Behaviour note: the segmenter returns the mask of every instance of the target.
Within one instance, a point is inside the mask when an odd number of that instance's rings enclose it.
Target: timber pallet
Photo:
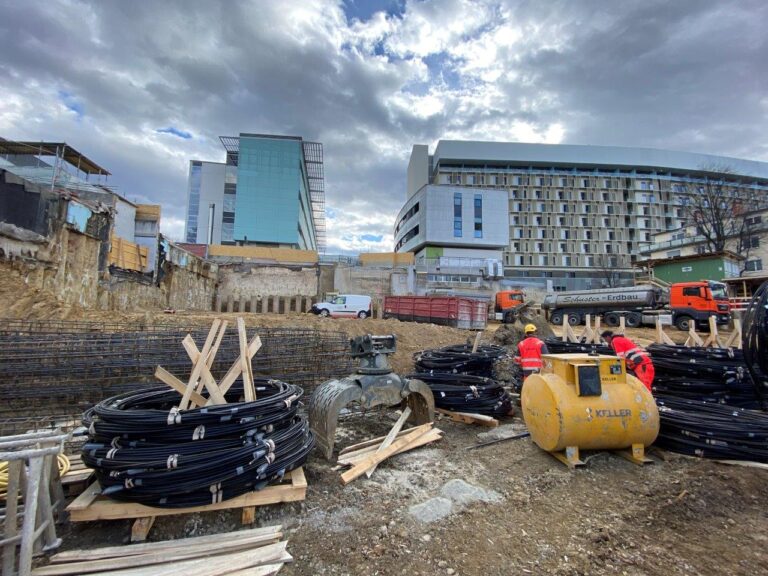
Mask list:
[[[261,490],[247,493],[234,498],[206,505],[184,508],[158,508],[136,503],[117,501],[101,496],[101,488],[98,481],[93,483],[66,508],[72,522],[135,519],[132,529],[131,542],[140,542],[145,540],[157,516],[177,515],[233,509],[242,509],[242,524],[247,525],[255,523],[255,507],[267,505],[305,500],[306,496],[307,484],[303,469],[300,467],[286,474],[283,483],[269,486]]]
[[[79,454],[70,456],[70,469],[61,478],[61,483],[67,496],[74,496],[82,493],[89,484],[93,477],[94,473],[92,469],[86,467]]]

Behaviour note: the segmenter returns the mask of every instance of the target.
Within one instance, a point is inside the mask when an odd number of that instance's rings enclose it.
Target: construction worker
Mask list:
[[[548,350],[546,344],[536,336],[536,326],[532,324],[527,324],[524,328],[525,338],[518,344],[519,356],[515,357],[515,362],[521,365],[523,372],[523,381],[532,374],[536,374],[540,372],[543,365],[542,354],[548,354]]]
[[[625,359],[627,370],[634,374],[646,387],[651,392],[655,371],[651,360],[644,349],[636,345],[633,341],[626,337],[621,335],[616,335],[610,330],[602,333],[601,336],[606,343],[614,350],[618,357]]]

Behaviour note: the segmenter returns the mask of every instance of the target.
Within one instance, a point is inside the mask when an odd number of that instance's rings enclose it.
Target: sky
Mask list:
[[[655,147],[768,161],[768,3],[763,0],[625,0],[418,0],[220,0],[0,0],[0,136],[8,139],[65,141],[112,172],[109,183],[130,200],[163,204],[162,231],[173,239],[183,239],[189,160],[225,161],[218,137],[243,132],[293,135],[324,144],[328,254],[393,250],[392,224],[405,199],[406,168],[412,145],[455,139]]]

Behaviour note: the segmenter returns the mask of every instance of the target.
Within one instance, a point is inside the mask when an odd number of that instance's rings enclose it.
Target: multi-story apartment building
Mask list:
[[[686,215],[683,198],[700,184],[715,176],[725,167],[729,170],[728,178],[736,184],[768,195],[768,163],[689,153],[637,148],[458,141],[439,141],[432,156],[425,145],[414,145],[408,168],[407,187],[408,198],[396,221],[395,242],[398,251],[416,251],[416,259],[437,247],[454,248],[459,244],[450,238],[435,239],[429,228],[430,221],[442,221],[441,217],[430,218],[431,197],[451,197],[457,193],[502,196],[506,205],[501,209],[508,228],[508,242],[502,250],[505,277],[549,279],[554,290],[579,286],[572,279],[582,279],[582,285],[591,285],[607,270],[628,283],[634,277],[633,264],[641,251],[652,243],[654,234],[682,227]],[[483,245],[486,239],[482,237],[475,247],[501,249]],[[421,194],[427,201],[414,202]]]
[[[188,184],[188,199],[185,238],[186,242],[194,244],[257,244],[313,250],[324,250],[325,238],[323,154],[322,144],[305,141],[299,137],[252,134],[241,133],[238,137],[220,137],[226,152],[226,162],[190,161]]]

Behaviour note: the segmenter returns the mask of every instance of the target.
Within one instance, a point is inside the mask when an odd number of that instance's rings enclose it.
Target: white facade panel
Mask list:
[[[136,206],[123,200],[119,197],[115,195],[115,212],[113,230],[115,235],[131,242],[135,242],[135,226]]]
[[[221,244],[221,227],[223,206],[226,165],[222,163],[202,162],[197,232],[196,243],[203,244],[208,244],[210,228],[210,205],[214,204],[213,229],[213,244]]]

